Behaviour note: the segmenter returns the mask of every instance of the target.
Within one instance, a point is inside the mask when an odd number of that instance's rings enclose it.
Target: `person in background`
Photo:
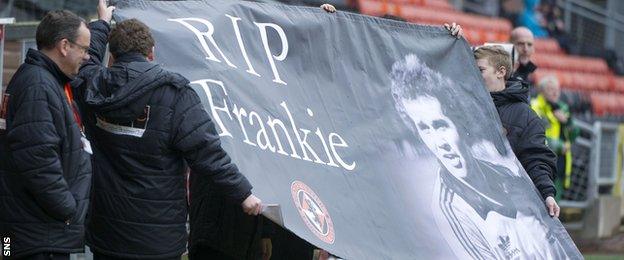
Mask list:
[[[149,28],[137,19],[129,19],[117,23],[111,31],[107,23],[93,24],[91,42],[88,51],[90,58],[72,84],[77,99],[82,109],[86,133],[93,143],[94,178],[86,234],[86,239],[96,259],[178,259],[186,251],[187,239],[187,206],[185,178],[188,167],[197,178],[209,180],[214,186],[214,191],[220,193],[230,203],[237,206],[237,210],[252,215],[258,215],[262,209],[261,201],[252,194],[252,186],[223,149],[214,123],[204,108],[197,93],[190,87],[188,80],[179,74],[165,70],[160,65],[153,63],[155,42]],[[107,68],[102,64],[108,41],[113,65]],[[199,192],[207,193],[213,190],[204,190]]]
[[[540,0],[524,0],[524,9],[518,18],[518,24],[527,28],[538,38],[549,37],[548,33],[542,26],[543,22],[543,18],[541,14],[538,9]]]
[[[580,132],[579,128],[575,126],[569,110],[569,106],[564,102],[560,98],[561,91],[559,81],[553,74],[540,80],[538,87],[539,95],[531,101],[531,108],[541,117],[546,129],[545,133],[548,146],[558,155],[557,166],[557,175],[555,179],[555,184],[557,191],[556,199],[560,201],[563,190],[569,188],[571,183],[572,161],[572,152],[571,145],[574,141]]]
[[[556,39],[562,49],[564,49],[568,54],[575,50],[575,45],[573,40],[567,32],[565,28],[565,24],[563,20],[563,15],[561,9],[557,5],[555,0],[542,0],[539,6],[539,10],[542,14],[543,20],[542,25],[548,32],[550,36]]]
[[[513,66],[514,70],[512,76],[513,78],[517,78],[523,81],[528,82],[530,75],[538,68],[531,60],[532,56],[535,52],[534,45],[534,38],[533,34],[530,30],[525,27],[518,27],[513,29],[511,33],[510,41],[514,46],[515,49],[518,53],[518,62]]]
[[[531,60],[535,51],[534,42],[535,40],[532,32],[525,27],[519,27],[512,30],[510,40],[518,54],[518,60],[513,65],[513,70],[511,79],[522,81],[529,89],[527,93],[527,100],[530,100],[531,96],[535,96],[535,88],[531,86],[533,84],[530,80],[531,74],[536,71],[538,67]]]

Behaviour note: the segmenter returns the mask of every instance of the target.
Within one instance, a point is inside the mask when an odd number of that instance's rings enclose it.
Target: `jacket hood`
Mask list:
[[[61,70],[55,62],[40,51],[33,49],[29,49],[26,56],[25,63],[34,65],[42,67],[51,73],[58,81],[62,85],[70,81],[70,78],[63,72]]]
[[[491,96],[497,108],[498,107],[507,104],[523,102],[528,104],[528,96],[529,88],[527,84],[515,79],[511,79],[506,82],[506,86],[504,90],[497,92],[490,92]]]
[[[99,115],[111,120],[124,122],[125,121],[131,121],[138,117],[143,111],[151,96],[151,91],[161,87],[170,86],[177,88],[181,88],[189,84],[188,80],[179,74],[166,71],[156,64],[153,64],[142,58],[136,56],[129,59],[120,59],[108,70],[100,70],[95,73],[106,73],[104,76],[92,75],[86,84],[85,97],[85,103]],[[119,63],[125,63],[122,67]]]

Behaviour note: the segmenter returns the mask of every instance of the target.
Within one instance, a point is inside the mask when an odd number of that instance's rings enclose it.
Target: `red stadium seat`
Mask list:
[[[619,93],[624,93],[624,77],[620,77],[622,76],[618,77],[614,77],[613,80],[613,87],[614,91],[621,92]]]
[[[463,28],[479,29],[485,31],[495,34],[500,33],[508,34],[511,29],[511,23],[505,19],[491,18],[454,11],[452,8],[441,8],[441,6],[448,6],[444,4],[439,4],[444,1],[425,0],[417,1],[395,0],[357,0],[361,13],[371,15],[380,16],[387,14],[398,15],[412,22],[431,23],[440,25],[444,23],[453,22],[461,24]],[[497,35],[488,38],[494,40],[501,38]]]
[[[535,49],[537,53],[551,53],[555,54],[559,53],[559,54],[563,53],[563,51],[560,47],[556,40],[552,39],[548,39],[538,38],[539,39],[535,39]]]
[[[611,74],[607,63],[603,59],[586,57],[548,53],[535,53],[532,58],[535,63],[541,68],[555,69],[576,72],[582,72],[602,74]]]
[[[601,94],[597,93],[593,93],[590,95],[590,99],[592,108],[594,114],[601,116],[606,114],[607,110],[604,103],[601,98]]]
[[[452,10],[454,9],[452,5],[450,5],[448,1],[444,0],[377,0],[375,1],[384,2],[388,2],[403,5],[415,5],[425,7],[432,9],[445,10]]]

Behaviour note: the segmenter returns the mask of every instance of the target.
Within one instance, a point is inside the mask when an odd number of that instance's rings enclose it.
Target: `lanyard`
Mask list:
[[[64,91],[67,98],[69,104],[72,109],[75,121],[78,125],[78,126],[82,133],[84,129],[82,123],[78,108],[77,107],[74,101],[73,96],[73,95],[70,83],[66,83],[64,86]]]

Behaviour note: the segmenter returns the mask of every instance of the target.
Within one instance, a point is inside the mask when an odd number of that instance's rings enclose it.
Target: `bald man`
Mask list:
[[[519,54],[518,62],[514,66],[514,71],[513,77],[517,77],[524,81],[528,81],[529,75],[534,72],[538,68],[535,64],[531,62],[531,57],[534,52],[534,37],[532,32],[528,28],[524,27],[518,27],[512,30],[510,40]]]

